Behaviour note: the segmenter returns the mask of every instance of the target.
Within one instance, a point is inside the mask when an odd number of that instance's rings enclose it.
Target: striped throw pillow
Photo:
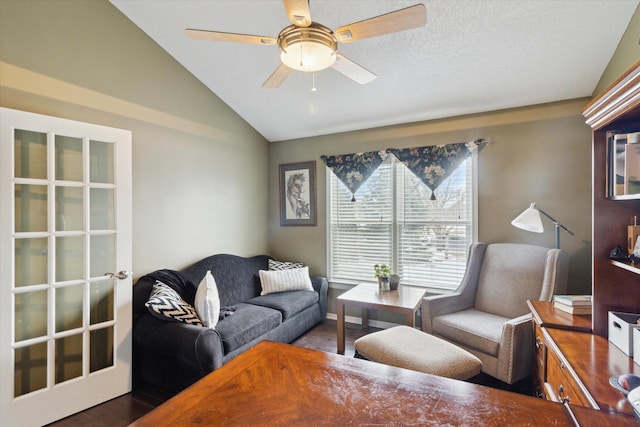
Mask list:
[[[310,280],[308,267],[307,267],[276,271],[270,271],[260,270],[259,272],[262,288],[261,295],[266,295],[272,293],[299,290],[307,290],[312,291],[314,290]]]

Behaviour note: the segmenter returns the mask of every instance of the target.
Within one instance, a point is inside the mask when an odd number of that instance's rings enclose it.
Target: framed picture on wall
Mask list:
[[[279,165],[280,216],[280,222],[281,226],[309,225],[316,226],[316,206],[315,161],[304,162]]]

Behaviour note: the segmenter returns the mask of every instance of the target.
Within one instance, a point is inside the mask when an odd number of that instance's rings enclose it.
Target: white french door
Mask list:
[[[131,133],[127,131],[4,108],[0,108],[0,378],[0,424],[12,426],[43,425],[131,391],[131,310],[132,286],[130,274],[132,264],[131,163]]]

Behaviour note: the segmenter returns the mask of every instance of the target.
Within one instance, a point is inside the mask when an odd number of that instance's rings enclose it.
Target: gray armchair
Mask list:
[[[453,343],[477,356],[483,363],[483,372],[508,384],[512,384],[524,378],[530,373],[533,342],[531,316],[526,304],[527,300],[551,301],[554,294],[566,292],[568,265],[568,254],[562,250],[529,245],[504,243],[492,244],[475,243],[470,248],[466,272],[457,290],[451,294],[427,297],[422,301],[422,327],[424,331]]]

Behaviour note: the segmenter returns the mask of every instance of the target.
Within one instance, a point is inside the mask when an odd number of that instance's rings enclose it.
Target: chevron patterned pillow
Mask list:
[[[304,264],[300,262],[277,261],[269,258],[268,263],[268,270],[273,271],[286,270],[296,268],[300,268],[304,267]]]
[[[148,300],[145,304],[151,314],[160,319],[165,320],[173,320],[195,325],[202,326],[202,322],[197,315],[194,307],[182,299],[177,292],[167,285],[157,280],[151,292]]]

